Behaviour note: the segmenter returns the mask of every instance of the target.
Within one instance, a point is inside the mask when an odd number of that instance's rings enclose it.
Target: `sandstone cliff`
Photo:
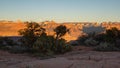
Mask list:
[[[68,41],[72,40],[76,40],[79,36],[86,34],[83,32],[83,27],[96,26],[94,27],[101,26],[106,28],[107,29],[111,29],[109,28],[115,27],[119,29],[120,29],[120,23],[100,23],[102,24],[94,23],[56,23],[53,21],[49,21],[45,22],[42,22],[41,25],[46,29],[46,33],[49,35],[54,35],[55,34],[53,30],[53,29],[62,24],[63,25],[65,25],[69,30],[69,32],[62,38],[64,38]],[[0,21],[0,36],[19,36],[18,30],[19,31],[21,29],[25,28],[25,23],[20,22],[16,21],[18,22],[8,21]]]

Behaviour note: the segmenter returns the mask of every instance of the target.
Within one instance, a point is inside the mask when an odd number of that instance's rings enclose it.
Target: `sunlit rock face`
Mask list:
[[[0,22],[0,36],[18,36],[19,35],[18,31],[21,29],[25,28],[25,24],[24,23],[14,22]]]
[[[85,35],[85,34],[94,30],[95,30],[97,31],[95,32],[100,31],[100,32],[105,30],[101,29],[101,27],[104,27],[105,29],[109,29],[113,27],[115,27],[119,29],[120,29],[120,24],[119,22],[115,22],[111,23],[111,22],[108,23],[104,22],[100,24],[98,23],[94,23],[80,22],[75,23],[73,22],[61,23],[57,23],[53,21],[44,21],[46,22],[42,22],[38,23],[41,24],[46,30],[47,35],[55,35],[54,29],[58,26],[61,25],[65,25],[69,30],[68,34],[67,32],[65,36],[62,37],[68,41],[75,40],[80,36]],[[0,21],[0,36],[19,36],[18,30],[19,31],[21,29],[25,28],[25,23],[19,20],[15,22],[13,21]]]

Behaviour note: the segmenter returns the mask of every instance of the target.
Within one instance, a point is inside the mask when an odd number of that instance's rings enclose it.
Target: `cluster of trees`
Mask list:
[[[67,52],[71,50],[71,46],[69,45],[67,45],[66,40],[61,37],[64,36],[69,30],[66,26],[62,25],[57,26],[54,30],[55,34],[56,35],[51,36],[47,35],[46,32],[45,28],[41,27],[43,26],[38,24],[39,23],[31,22],[26,22],[26,28],[19,30],[19,35],[20,33],[21,37],[18,41],[18,42],[11,41],[11,39],[4,39],[4,37],[0,37],[0,48],[3,49],[9,50],[10,52],[17,53],[22,53],[26,52],[34,54],[43,55],[48,55],[59,54]],[[6,43],[9,43],[7,46]],[[15,44],[15,43],[19,43],[20,44]]]
[[[102,51],[120,51],[120,44],[119,46],[120,42],[120,30],[118,30],[118,29],[114,27],[110,29],[105,30],[105,28],[103,27],[101,27],[101,31],[97,32],[92,31],[92,32],[86,34],[89,34],[78,38],[78,40],[77,41],[81,44],[87,46],[91,46],[95,49],[93,50]],[[93,27],[96,28],[97,30],[97,27]],[[100,27],[99,28],[100,30]]]
[[[54,29],[55,35],[56,36],[48,36],[45,31],[47,31],[41,26],[43,25],[38,25],[40,24],[33,22],[29,22],[31,23],[26,23],[27,28],[26,26],[26,28],[19,31],[20,35],[22,35],[22,37],[20,41],[22,42],[21,46],[27,48],[28,51],[30,52],[39,53],[43,54],[43,53],[48,55],[49,54],[55,54],[64,53],[71,50],[71,46],[66,44],[66,41],[62,38],[60,37],[64,36],[69,30],[65,27],[67,26],[62,25],[58,26]]]

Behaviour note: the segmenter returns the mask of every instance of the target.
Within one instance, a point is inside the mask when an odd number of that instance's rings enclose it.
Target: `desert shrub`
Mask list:
[[[97,35],[105,31],[105,28],[101,26],[85,26],[85,28],[84,26],[82,30],[85,34],[86,32],[86,35],[80,37],[76,40],[80,43],[78,44],[90,46],[94,46],[98,45],[101,40],[103,37],[99,37],[99,39]]]
[[[26,47],[31,48],[32,48],[34,43],[38,38],[40,36],[43,34],[45,34],[45,29],[41,27],[38,23],[32,22],[29,23],[28,21],[26,24],[26,28],[19,30],[19,34],[22,35],[21,42],[23,44],[20,44]]]
[[[47,54],[47,53],[51,52],[53,45],[55,45],[55,41],[53,36],[41,36],[41,38],[40,36],[34,44],[33,48],[36,52],[43,53]]]
[[[85,36],[79,37],[78,39],[79,43],[81,43],[85,45],[90,45],[88,46],[92,45],[90,46],[98,45],[103,42],[105,42],[114,44],[116,45],[114,46],[120,47],[117,45],[116,44],[118,44],[117,40],[120,39],[120,30],[118,30],[118,29],[114,27],[110,29],[106,30],[106,32],[104,33],[100,33],[104,31],[104,28],[100,27],[84,27],[83,29],[83,33],[84,32],[88,34]],[[91,30],[91,31],[90,32],[90,30]],[[97,31],[98,30],[100,31]],[[95,31],[96,31],[96,32],[95,33]]]
[[[106,36],[105,41],[107,42],[114,43],[116,39],[120,39],[120,30],[116,29],[118,28],[113,27],[113,28],[106,30]]]
[[[99,41],[99,43],[102,42],[104,42],[106,37],[105,38],[106,34],[104,33],[103,33],[96,35],[94,38],[94,40]]]
[[[54,29],[55,34],[55,38],[56,42],[55,40],[56,45],[58,45],[59,41],[57,41],[69,31],[69,29],[67,29],[67,27],[63,25],[60,25],[58,26]]]
[[[56,34],[55,39],[55,43],[53,47],[55,47],[53,49],[55,53],[64,53],[71,50],[71,49],[70,45],[66,45],[66,41],[64,39],[60,38],[65,35],[69,30],[68,28],[67,30],[67,27],[63,25],[61,25],[57,26],[54,30],[55,34]]]
[[[4,45],[3,37],[0,37],[0,50]]]
[[[57,54],[64,53],[68,51],[70,51],[70,46],[67,46],[64,39],[60,39],[58,40],[59,42],[57,46],[55,43],[55,38],[52,36],[43,36],[39,37],[39,38],[35,43],[33,47],[34,51],[35,52],[39,52],[41,54],[42,53],[43,55],[43,53],[47,55]]]
[[[1,50],[8,51],[10,50],[11,46],[4,46],[0,48]]]
[[[18,45],[17,42],[16,42],[8,37],[4,37],[4,41],[7,46],[13,46]]]
[[[0,45],[1,43],[0,48],[1,50],[5,50],[12,53],[22,53],[27,51],[28,50],[24,47],[18,46],[20,45],[11,38],[13,37],[0,37]]]
[[[98,42],[99,41],[97,41],[92,38],[88,38],[87,41],[86,39],[84,43],[88,46],[97,46]]]
[[[56,34],[56,39],[58,39],[66,34],[69,30],[68,28],[67,30],[67,27],[63,25],[61,25],[57,26],[54,30],[54,31]]]
[[[116,51],[120,50],[120,49],[115,47],[115,44],[112,44],[107,42],[103,42],[101,43],[93,49],[99,51]]]
[[[94,37],[95,40],[101,42],[106,42],[114,44],[117,43],[114,41],[118,41],[116,40],[120,39],[120,30],[116,29],[118,28],[113,27],[113,28],[106,30],[106,33],[99,34]]]
[[[0,37],[0,49],[4,50],[8,50],[13,46],[17,45],[18,44],[11,39],[7,37]]]
[[[68,44],[74,46],[78,46],[79,44],[77,40],[72,41],[74,40],[70,41],[69,40]]]
[[[24,47],[20,46],[13,46],[9,48],[9,52],[12,53],[23,53],[27,51],[28,50]]]
[[[77,40],[80,45],[85,45],[84,41],[85,42],[88,38],[91,38],[89,36],[85,35],[78,37],[78,39]]]
[[[119,48],[120,50],[120,39],[116,39],[115,43],[115,47]]]
[[[100,33],[104,32],[105,28],[101,26],[90,26],[88,27],[83,27],[83,32],[87,34],[88,35],[84,35],[78,38],[77,41],[80,43],[78,44],[89,46],[94,46],[98,45],[101,40],[103,37],[99,36],[101,37],[98,36],[101,35]]]
[[[70,51],[71,51],[72,47],[71,49],[71,46],[66,44],[66,40],[62,39],[59,39],[58,41],[58,45],[56,45],[55,52],[58,53],[64,53]]]

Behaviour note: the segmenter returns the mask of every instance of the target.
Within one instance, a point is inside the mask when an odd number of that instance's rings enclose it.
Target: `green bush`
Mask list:
[[[11,39],[7,37],[0,37],[0,49],[5,50],[9,50],[9,48],[13,47],[11,46],[19,45]]]
[[[65,40],[63,39],[59,39],[58,42],[58,44],[55,49],[56,49],[55,52],[59,54],[60,53],[64,53],[70,51],[72,49],[71,46],[72,45],[67,45]]]
[[[3,37],[0,37],[0,48],[1,50],[4,45]]]
[[[34,43],[38,38],[39,37],[43,34],[45,34],[45,29],[41,27],[42,26],[37,23],[33,22],[27,22],[26,24],[26,28],[19,30],[19,34],[23,36],[22,37],[21,40],[20,40],[22,44],[20,44],[28,48],[32,48]]]
[[[85,45],[84,41],[85,43],[85,39],[86,40],[90,37],[84,35],[79,37],[78,38],[77,40],[80,45]]]
[[[12,53],[24,53],[28,50],[24,47],[23,47],[16,45],[18,46],[13,46],[9,48],[9,52]]]
[[[55,41],[54,42],[54,37],[50,36],[43,36],[39,37],[35,43],[34,42],[33,49],[37,51],[35,52],[45,53],[45,54],[49,52],[51,52],[53,46]]]
[[[11,39],[7,37],[4,37],[4,42],[5,42],[7,46],[12,46],[19,45]]]
[[[97,41],[92,38],[88,38],[87,41],[86,39],[84,43],[88,46],[97,46],[98,42],[99,41]]]
[[[43,36],[39,37],[39,38],[35,43],[33,47],[35,53],[36,52],[43,53],[47,55],[57,54],[64,53],[71,50],[71,48],[68,44],[67,46],[65,42],[67,42],[63,39],[59,39],[58,41],[59,41],[58,45],[55,44],[55,40],[53,36]]]
[[[116,39],[120,39],[120,30],[119,30],[115,27],[112,28],[107,30],[106,29],[106,34],[105,41],[107,42],[114,43]]]
[[[106,34],[104,33],[103,33],[96,35],[94,38],[94,40],[101,42],[104,42],[106,37]]]
[[[114,44],[109,43],[105,42],[100,43],[98,46],[97,45],[94,49],[94,50],[99,51],[116,51],[120,50],[120,49],[116,48]]]

